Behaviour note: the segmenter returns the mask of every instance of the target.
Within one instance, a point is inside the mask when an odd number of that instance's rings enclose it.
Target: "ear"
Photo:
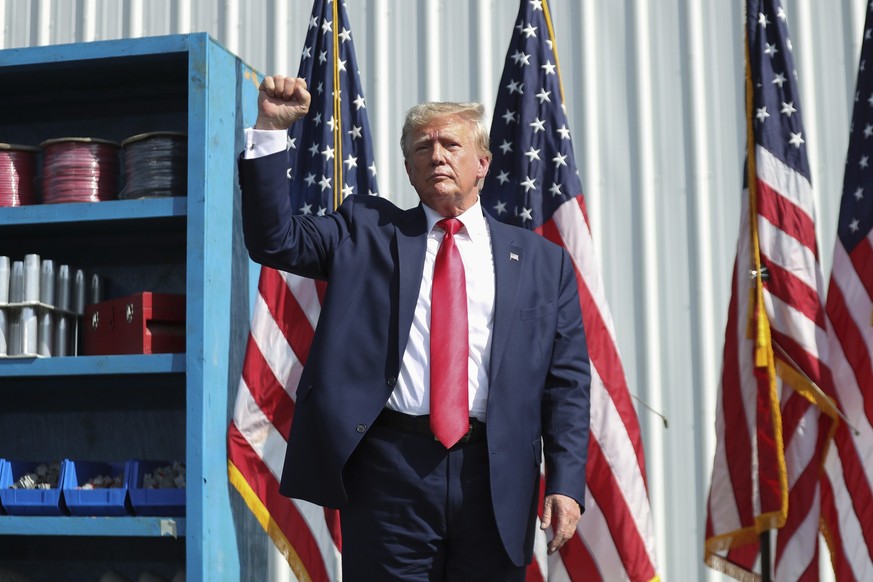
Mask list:
[[[477,170],[477,188],[480,192],[484,186],[484,180],[489,170],[490,166],[491,156],[479,156],[479,164]]]
[[[411,165],[408,159],[404,159],[404,166],[411,185],[412,183]]]
[[[490,167],[491,157],[486,155],[484,156],[480,156],[478,160],[477,177],[480,180],[484,179],[488,173]]]

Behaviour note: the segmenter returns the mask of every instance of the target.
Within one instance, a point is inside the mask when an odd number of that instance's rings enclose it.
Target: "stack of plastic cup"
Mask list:
[[[21,355],[35,355],[37,351],[38,322],[36,305],[39,301],[40,293],[39,287],[40,275],[40,256],[35,254],[27,254],[24,260],[24,305],[20,311],[21,323]]]
[[[54,315],[51,306],[54,306],[55,283],[54,262],[50,260],[42,260],[40,272],[40,289],[39,298],[41,305],[38,315],[37,353],[41,356],[53,356],[54,323]]]
[[[59,265],[56,279],[55,306],[59,311],[56,320],[53,355],[58,356],[65,356],[70,355],[69,349],[70,325],[70,317],[68,313],[71,307],[71,288],[70,267],[67,265]]]
[[[8,315],[8,355],[13,356],[21,355],[23,351],[21,319],[20,307],[10,308]],[[23,261],[14,261],[12,264],[9,286],[9,303],[15,305],[23,303],[24,299],[25,274]]]
[[[8,354],[8,331],[7,306],[9,302],[10,262],[9,256],[0,256],[0,356],[4,356]]]

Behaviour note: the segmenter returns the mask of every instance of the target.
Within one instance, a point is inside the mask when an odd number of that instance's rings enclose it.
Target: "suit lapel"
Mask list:
[[[499,368],[513,323],[517,319],[519,286],[521,282],[522,263],[525,259],[522,247],[516,244],[512,234],[513,229],[495,220],[486,213],[490,229],[495,273],[495,299],[492,338],[492,347],[489,377],[491,385],[495,383],[496,373]]]
[[[408,338],[420,289],[426,250],[427,236],[427,223],[424,211],[419,204],[418,207],[405,211],[398,222],[395,231],[396,254],[398,263],[399,292],[398,315],[398,346],[397,363],[401,362]]]
[[[514,321],[518,318],[518,294],[521,281],[522,264],[525,259],[523,247],[517,244],[513,236],[513,229],[494,219],[486,213],[486,219],[489,224],[495,273],[495,299],[491,357],[489,379],[493,386]],[[398,260],[399,293],[398,322],[398,344],[397,363],[401,362],[408,339],[420,288],[426,250],[427,220],[420,206],[404,212],[397,224],[395,241]]]

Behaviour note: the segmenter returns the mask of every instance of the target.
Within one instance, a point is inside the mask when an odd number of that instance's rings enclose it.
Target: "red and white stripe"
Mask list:
[[[339,579],[341,546],[335,513],[304,501],[289,499],[279,494],[278,489],[283,467],[297,384],[307,355],[320,309],[318,289],[314,281],[262,267],[248,344],[232,422],[229,432],[229,458],[231,479],[259,521],[288,561],[296,579],[328,582]]]
[[[579,523],[576,536],[558,554],[546,559],[543,542],[537,545],[537,561],[545,579],[581,581],[646,581],[658,579],[652,517],[648,495],[644,455],[639,423],[631,398],[615,338],[613,321],[606,301],[603,283],[596,260],[583,198],[579,196],[562,205],[538,231],[541,235],[565,248],[572,258],[576,271],[583,319],[592,367],[590,435],[587,472],[586,510]]]
[[[744,192],[742,214],[724,350],[724,360],[716,414],[717,445],[712,474],[706,533],[706,560],[709,565],[741,579],[753,579],[753,572],[760,572],[758,538],[761,531],[778,528],[771,567],[777,580],[818,580],[819,481],[823,471],[823,457],[831,435],[833,408],[809,383],[813,383],[829,396],[834,393],[828,365],[828,334],[823,302],[824,286],[818,259],[812,190],[807,180],[761,147],[754,148],[756,170],[758,251],[769,276],[763,287],[763,304],[771,339],[769,346],[778,376],[770,377],[767,368],[755,367],[756,319],[750,316],[750,293],[754,290],[751,231],[749,223],[749,192]]]
[[[827,476],[822,485],[823,513],[827,539],[837,581],[859,581],[873,579],[873,462],[873,378],[873,261],[873,230],[849,254],[837,237],[827,300],[827,314],[831,325],[830,362],[838,403],[852,428],[845,423],[840,423],[835,436],[835,445],[829,449],[826,466]]]
[[[828,336],[824,305],[825,286],[819,263],[815,226],[815,208],[811,185],[804,177],[783,164],[762,147],[756,147],[760,253],[771,275],[764,287],[764,303],[771,330],[775,361],[799,374],[798,382],[781,374],[788,382],[779,382],[783,441],[788,490],[788,510],[785,523],[776,536],[774,574],[780,580],[818,580],[818,537],[820,514],[820,479],[823,473],[824,456],[831,433],[835,411],[826,399],[834,394],[828,363]],[[809,382],[820,388],[824,395],[818,394]]]
[[[706,529],[706,561],[711,566],[741,579],[740,572],[751,569],[757,556],[757,547],[750,553],[747,545],[756,542],[755,518],[777,513],[781,506],[781,488],[778,484],[759,482],[756,469],[779,471],[774,431],[766,409],[761,411],[760,422],[757,409],[759,401],[768,403],[769,380],[759,379],[754,372],[754,339],[748,335],[750,282],[747,274],[751,269],[747,194],[741,212],[741,223],[734,268],[723,357],[722,373],[716,410],[716,446],[710,488]]]

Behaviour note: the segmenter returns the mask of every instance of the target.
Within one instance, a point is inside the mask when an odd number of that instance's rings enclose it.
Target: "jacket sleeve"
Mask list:
[[[575,499],[584,511],[585,475],[589,437],[589,420],[591,375],[589,359],[574,268],[568,254],[564,250],[562,263],[559,290],[557,328],[553,345],[552,358],[545,386],[542,411],[543,446],[546,468],[546,494],[563,494]]]
[[[238,163],[240,184],[242,195],[242,216],[244,240],[250,256],[254,261],[263,265],[315,279],[327,279],[330,271],[332,253],[348,234],[354,198],[349,196],[338,211],[324,216],[304,215],[294,215],[289,192],[289,181],[287,177],[287,152],[281,152],[249,160],[240,157]]]

